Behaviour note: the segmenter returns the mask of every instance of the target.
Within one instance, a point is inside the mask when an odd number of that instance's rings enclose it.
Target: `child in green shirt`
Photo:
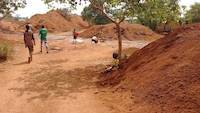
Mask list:
[[[42,50],[43,44],[45,45],[47,53],[48,53],[48,48],[47,37],[48,31],[44,26],[43,24],[42,27],[39,32],[41,43],[41,51],[40,51],[42,54]]]

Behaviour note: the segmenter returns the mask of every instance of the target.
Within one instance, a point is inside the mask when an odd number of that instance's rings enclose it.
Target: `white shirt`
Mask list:
[[[93,35],[92,40],[98,40],[96,36],[94,36]]]

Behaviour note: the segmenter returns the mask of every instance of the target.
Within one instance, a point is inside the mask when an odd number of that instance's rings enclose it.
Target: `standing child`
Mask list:
[[[34,48],[33,46],[35,45],[35,41],[34,36],[32,30],[31,31],[29,25],[26,25],[26,29],[24,33],[24,39],[25,47],[28,48],[29,53],[28,62],[29,64],[32,60],[32,55]]]
[[[47,36],[48,31],[43,24],[42,27],[39,32],[40,37],[41,41],[41,51],[40,51],[42,54],[42,50],[43,44],[44,44],[46,48],[46,52],[48,53],[48,49]]]
[[[75,28],[73,31],[73,43],[76,44],[78,35],[78,31],[77,33]]]

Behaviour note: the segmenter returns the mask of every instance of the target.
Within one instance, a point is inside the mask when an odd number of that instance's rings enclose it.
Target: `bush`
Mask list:
[[[10,44],[6,42],[0,42],[0,62],[6,61],[10,55],[12,50],[12,48],[11,44]]]
[[[200,3],[195,3],[195,4],[191,6],[190,11],[189,9],[185,15],[185,20],[190,23],[196,23],[200,22],[200,12],[199,14],[200,10]]]

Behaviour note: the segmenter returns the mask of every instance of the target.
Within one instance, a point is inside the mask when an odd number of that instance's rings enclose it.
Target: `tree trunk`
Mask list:
[[[121,59],[122,53],[122,43],[121,32],[120,23],[117,23],[116,26],[117,31],[118,43],[118,55],[119,63],[119,67],[121,67],[122,61],[122,57]]]
[[[125,16],[119,21],[114,20],[113,18],[109,16],[105,11],[104,13],[104,8],[103,7],[99,7],[94,4],[92,6],[92,7],[97,10],[99,10],[102,14],[103,15],[108,18],[111,22],[115,24],[117,32],[118,42],[118,56],[119,64],[119,68],[121,68],[122,60],[121,56],[122,58],[122,42],[121,33],[122,31],[120,27],[121,22],[123,22],[125,18]],[[94,3],[94,1],[90,0],[88,0],[92,3],[90,4]]]

